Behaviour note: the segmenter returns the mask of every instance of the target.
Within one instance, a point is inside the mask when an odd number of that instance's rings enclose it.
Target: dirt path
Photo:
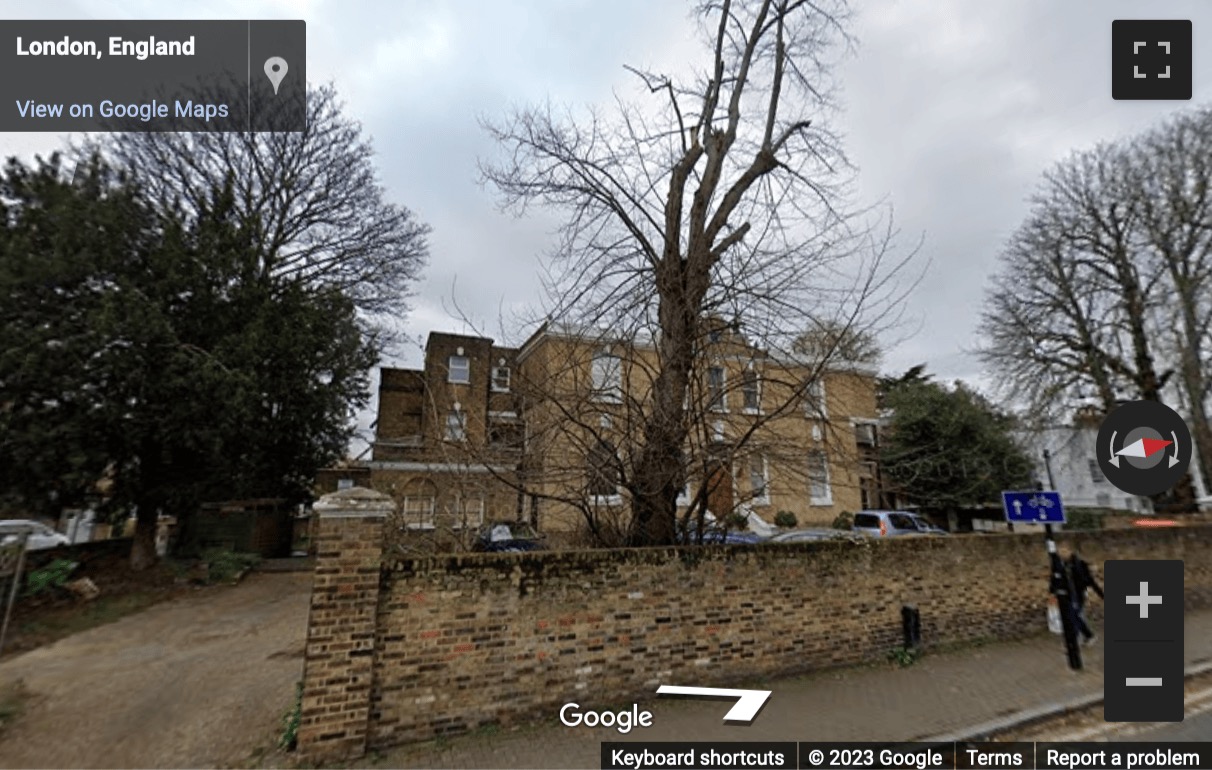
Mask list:
[[[302,657],[311,583],[311,573],[252,574],[241,585],[162,603],[122,620],[78,634],[0,663],[0,682],[22,679],[30,695],[22,717],[0,738],[0,768],[138,768],[211,767],[241,763],[275,736],[302,673]]]

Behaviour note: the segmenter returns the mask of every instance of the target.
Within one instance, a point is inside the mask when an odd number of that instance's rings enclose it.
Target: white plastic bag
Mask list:
[[[1048,629],[1052,634],[1063,634],[1063,628],[1062,621],[1057,599],[1054,595],[1048,601],[1046,612]]]

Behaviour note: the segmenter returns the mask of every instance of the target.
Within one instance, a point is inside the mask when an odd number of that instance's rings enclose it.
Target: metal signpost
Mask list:
[[[2,652],[12,611],[20,585],[25,560],[26,548],[30,530],[23,526],[5,526],[0,523],[0,541],[11,535],[15,536],[13,540],[0,544],[0,578],[10,577],[10,588],[0,629],[0,652]]]
[[[1071,581],[1057,550],[1053,534],[1053,524],[1065,524],[1064,509],[1059,492],[1045,490],[1030,491],[1002,491],[1003,506],[1007,522],[1044,524],[1046,545],[1050,566],[1050,591],[1056,599],[1060,613],[1069,667],[1076,670],[1083,668],[1072,604],[1073,599]],[[1044,452],[1051,484],[1051,473],[1049,452]]]

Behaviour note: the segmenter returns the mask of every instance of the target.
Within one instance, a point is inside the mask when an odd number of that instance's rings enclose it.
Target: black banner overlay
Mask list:
[[[608,742],[601,745],[601,768],[614,770],[687,769],[717,770],[779,768],[800,768],[804,770],[966,770],[970,768],[1009,768],[1017,770],[1158,770],[1183,769],[1212,770],[1212,742],[1099,742],[1037,743],[1023,742],[897,743],[849,742]]]

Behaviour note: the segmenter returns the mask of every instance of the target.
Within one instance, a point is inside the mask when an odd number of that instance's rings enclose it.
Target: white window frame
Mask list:
[[[684,508],[690,505],[692,500],[691,495],[691,482],[688,478],[687,481],[679,491],[675,504],[678,507]]]
[[[723,420],[715,420],[712,425],[712,437],[714,442],[719,443],[723,443],[727,440],[725,424]]]
[[[490,387],[493,392],[502,393],[506,393],[510,392],[511,386],[511,371],[509,366],[499,365],[492,369],[491,374]],[[498,386],[498,374],[504,371],[504,386]]]
[[[409,529],[435,529],[434,515],[435,511],[435,498],[430,495],[417,497],[411,496],[404,496],[402,500],[402,511],[404,515],[405,527]],[[413,503],[422,503],[421,507],[414,511]]]
[[[595,400],[614,403],[622,402],[622,358],[604,349],[596,352],[591,360],[591,386],[592,396]],[[614,362],[604,364],[599,362]]]
[[[854,430],[856,446],[861,447],[869,446],[874,447],[878,446],[878,420],[870,419],[852,418],[851,423]],[[866,444],[858,442],[858,432],[860,428],[868,428],[871,433],[871,442]]]
[[[809,504],[813,506],[833,506],[831,477],[828,454],[822,450],[814,450],[809,453],[809,463],[813,462],[815,457],[820,457],[823,471],[823,484],[825,492],[823,496],[813,496],[814,479],[812,466],[808,467],[808,488]]]
[[[741,387],[742,401],[742,411],[746,414],[754,415],[761,414],[762,390],[762,379],[757,370],[751,366],[742,371],[742,383]],[[747,386],[747,380],[751,376],[753,385],[752,391],[756,405],[750,407],[747,403],[750,390]]]
[[[828,419],[826,388],[823,376],[820,376],[807,385],[805,392],[805,412],[808,417],[814,419]]]
[[[770,506],[770,484],[768,462],[766,455],[753,454],[749,457],[747,465],[750,486],[752,495],[751,504],[755,506]],[[762,494],[757,494],[753,484],[754,476],[754,460],[760,460],[760,477],[762,481]]]
[[[471,359],[468,356],[455,354],[448,357],[448,382],[455,384],[470,384],[471,379],[470,370]],[[456,370],[462,370],[465,374],[465,379],[460,379],[456,377]],[[460,359],[465,363],[459,367],[455,365],[455,359]]]
[[[477,528],[483,525],[486,503],[484,494],[474,495],[468,495],[458,494],[455,499],[455,508],[451,517],[451,529],[472,528]],[[475,515],[469,515],[470,508],[469,503],[474,503]]]
[[[457,406],[447,412],[446,416],[444,436],[444,441],[461,443],[467,441],[466,430],[466,413]]]
[[[727,371],[725,367],[721,365],[708,366],[707,373],[707,384],[708,406],[709,411],[717,413],[728,413],[727,392]],[[712,373],[716,371],[720,372],[720,382],[717,400],[712,384]]]
[[[1094,458],[1091,458],[1087,461],[1092,483],[1097,485],[1106,483],[1107,480],[1099,464],[1098,460]]]

